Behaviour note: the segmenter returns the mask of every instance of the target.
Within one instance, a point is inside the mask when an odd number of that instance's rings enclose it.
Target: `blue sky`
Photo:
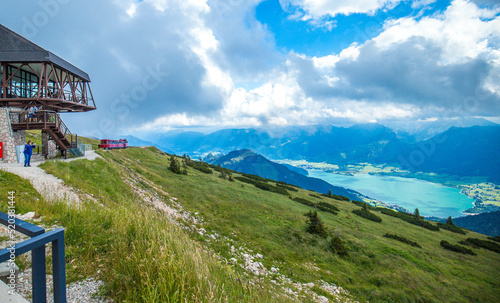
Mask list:
[[[380,34],[385,20],[411,16],[418,20],[423,17],[442,12],[449,5],[451,1],[440,1],[429,4],[422,9],[416,10],[412,8],[412,2],[399,2],[395,7],[388,9],[381,9],[369,14],[363,13],[355,13],[347,15],[340,14],[334,16],[328,15],[324,16],[316,23],[311,20],[300,20],[306,13],[299,7],[282,7],[279,0],[268,0],[260,3],[256,8],[256,19],[265,24],[274,35],[277,48],[286,52],[293,51],[311,56],[323,56],[340,52],[355,42],[360,44]]]
[[[120,133],[142,134],[180,129],[202,129],[252,127],[275,127],[297,125],[408,121],[484,117],[500,123],[500,5],[494,0],[456,0],[450,1],[428,0],[407,1],[399,0],[266,0],[89,0],[85,1],[58,0],[2,1],[0,5],[0,23],[74,64],[89,73],[98,111],[81,114],[67,114],[64,118],[79,134],[99,137]]]

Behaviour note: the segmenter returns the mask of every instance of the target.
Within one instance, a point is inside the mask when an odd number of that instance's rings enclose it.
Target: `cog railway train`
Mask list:
[[[128,147],[127,144],[128,143],[126,139],[113,140],[107,139],[104,139],[100,140],[99,148],[106,149],[115,149],[126,148]]]

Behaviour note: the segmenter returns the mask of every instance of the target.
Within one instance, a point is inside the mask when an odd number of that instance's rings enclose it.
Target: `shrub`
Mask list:
[[[329,203],[323,202],[319,202],[317,206],[317,207],[319,210],[329,212],[336,215],[340,210],[335,206]]]
[[[199,161],[195,161],[188,159],[186,159],[186,165],[190,166],[191,167],[204,173],[211,174],[213,174],[213,172],[210,168],[210,167],[207,163]]]
[[[320,199],[321,199],[321,197],[315,194],[309,193],[310,196],[313,197]]]
[[[427,221],[420,219],[418,219],[414,217],[413,219],[405,220],[409,223],[434,231],[439,231],[439,227],[436,226]]]
[[[458,245],[454,245],[444,240],[443,239],[440,243],[441,246],[446,249],[460,253],[465,254],[475,255],[477,254],[473,251],[465,247]]]
[[[316,204],[313,202],[303,198],[298,197],[294,197],[296,198],[293,198],[293,200],[302,204],[309,206],[316,207]]]
[[[269,184],[257,181],[254,185],[255,186],[260,189],[268,191],[273,192],[284,195],[289,195],[289,194],[284,188],[273,186]]]
[[[361,207],[364,203],[364,202],[356,200],[353,200],[352,203],[356,205]]]
[[[301,189],[301,187],[293,184],[287,183],[282,181],[278,181],[276,182],[284,185],[286,185],[300,189]]]
[[[259,176],[258,175],[248,174],[242,173],[242,177],[243,176],[247,178],[262,182],[264,182],[273,181]]]
[[[271,186],[271,190],[269,191],[284,195],[289,196],[289,195],[288,191],[284,188],[276,186]]]
[[[342,201],[346,201],[348,202],[351,200],[347,197],[339,195],[334,195],[336,194],[331,195],[331,191],[329,191],[329,194],[322,194],[322,196],[338,200]]]
[[[263,190],[269,191],[284,195],[289,195],[289,194],[285,189],[281,187],[273,186],[267,183],[258,181],[254,179],[250,179],[246,177],[235,177],[233,178],[243,182],[251,184]]]
[[[345,243],[338,235],[334,235],[330,241],[329,243],[329,247],[332,252],[342,256],[344,256],[348,254],[348,248],[345,244]]]
[[[194,168],[204,173],[208,174],[212,174],[213,172],[209,167],[205,166],[197,166]]]
[[[400,213],[391,209],[385,208],[381,208],[379,211],[384,214],[387,215],[399,218],[401,218],[400,214],[398,214]]]
[[[308,217],[306,229],[306,231],[312,234],[316,234],[324,238],[328,237],[327,236],[327,232],[326,229],[323,224],[316,211],[311,211],[303,215],[307,217]]]
[[[438,221],[437,226],[437,227],[448,230],[455,233],[463,234],[465,235],[466,233],[462,228],[458,227],[455,225],[454,224],[452,225],[440,223]]]
[[[351,200],[349,198],[341,195],[334,195],[336,194],[332,195],[332,196],[334,199],[348,202]]]
[[[493,241],[498,242],[500,243],[500,236],[496,235],[498,236],[492,237],[488,237],[488,239]]]
[[[241,176],[238,176],[233,178],[242,182],[254,185],[258,183],[258,181],[251,179]]]
[[[360,201],[356,201],[354,200],[351,202],[358,206],[362,207],[366,207],[369,210],[379,210],[375,207],[371,206],[365,202]]]
[[[258,188],[262,189],[263,190],[271,191],[271,188],[272,186],[266,183],[260,182],[256,182],[254,185]]]
[[[491,241],[478,239],[479,238],[466,238],[468,239],[458,242],[461,244],[467,245],[475,247],[480,247],[495,252],[500,253],[500,244]]]
[[[357,215],[364,218],[378,223],[382,222],[382,219],[378,216],[374,214],[367,210],[361,209],[357,210],[353,210],[352,212]]]
[[[398,218],[412,224],[423,227],[430,230],[435,231],[439,231],[439,227],[436,226],[427,221],[420,219],[422,218],[417,218],[415,215],[403,212],[400,212],[385,208],[375,208],[378,210],[382,213],[391,216]]]
[[[410,240],[404,237],[394,234],[386,233],[384,236],[384,237],[394,239],[403,243],[405,243],[411,245],[411,246],[421,248],[421,246],[416,242]]]
[[[297,192],[298,190],[297,188],[290,186],[289,187],[286,183],[282,182],[277,182],[276,185],[276,187],[278,187],[282,188],[286,190]]]

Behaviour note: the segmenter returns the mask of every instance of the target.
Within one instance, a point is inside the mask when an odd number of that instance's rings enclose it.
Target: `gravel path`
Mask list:
[[[32,162],[32,167],[24,167],[23,163],[16,163],[12,164],[0,163],[0,169],[13,173],[30,181],[35,189],[47,200],[64,200],[73,204],[78,204],[80,201],[79,195],[73,188],[66,186],[62,180],[52,175],[47,173],[42,169],[37,166],[44,161],[39,162]],[[72,303],[113,303],[108,299],[102,298],[96,295],[104,283],[91,277],[84,280],[67,285],[67,302]],[[31,268],[28,268],[19,273],[17,292],[31,302],[30,296],[31,294]],[[56,160],[68,162],[83,159],[94,160],[100,156],[93,151],[87,151],[85,156],[76,158]],[[50,290],[52,282],[52,276],[48,275],[47,286]],[[48,290],[48,302],[53,303],[53,298],[52,293]]]
[[[79,196],[73,188],[66,186],[62,180],[52,175],[47,173],[42,169],[37,166],[44,161],[39,162],[33,162],[31,167],[24,167],[24,163],[0,163],[0,169],[10,172],[30,181],[35,189],[47,200],[63,200],[77,204],[80,202]],[[66,162],[84,159],[93,160],[101,156],[92,151],[87,151],[84,157],[73,158],[69,159],[55,160],[58,161],[62,161]]]

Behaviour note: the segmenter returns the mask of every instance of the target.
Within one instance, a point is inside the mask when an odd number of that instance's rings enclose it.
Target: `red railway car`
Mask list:
[[[127,140],[125,139],[113,140],[107,139],[104,139],[100,140],[99,148],[106,149],[112,149],[127,148]]]

